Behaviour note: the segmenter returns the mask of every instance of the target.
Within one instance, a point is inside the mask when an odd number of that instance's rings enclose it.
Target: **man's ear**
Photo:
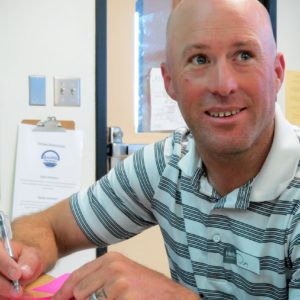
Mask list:
[[[161,71],[164,82],[165,89],[168,94],[172,99],[176,101],[176,93],[175,93],[173,84],[171,76],[169,72],[168,67],[166,63],[162,63],[161,66]]]
[[[276,57],[275,63],[276,87],[276,92],[278,93],[280,89],[284,79],[285,65],[285,61],[284,57],[282,53],[278,53]]]

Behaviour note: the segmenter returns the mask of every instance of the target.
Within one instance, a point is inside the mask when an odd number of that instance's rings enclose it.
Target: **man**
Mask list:
[[[282,54],[277,53],[268,14],[258,0],[182,0],[172,14],[168,23],[166,62],[161,66],[167,92],[178,103],[189,129],[180,129],[164,141],[146,147],[126,160],[88,190],[75,195],[44,212],[17,220],[13,225],[16,262],[6,256],[3,248],[0,252],[0,295],[17,300],[10,281],[18,279],[24,285],[52,267],[58,258],[73,251],[97,245],[106,245],[130,237],[155,224],[159,224],[165,241],[173,281],[156,272],[139,265],[118,253],[109,253],[75,271],[53,299],[57,300],[70,299],[114,299],[118,300],[179,299],[300,299],[299,251],[299,163],[300,155],[299,134],[284,119],[275,103],[284,75],[284,59]]]

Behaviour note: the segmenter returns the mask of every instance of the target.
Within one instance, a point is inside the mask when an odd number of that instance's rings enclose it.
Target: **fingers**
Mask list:
[[[0,248],[0,270],[1,274],[7,278],[12,280],[16,280],[20,278],[21,276],[21,270],[19,266],[15,260],[11,258],[3,248]]]
[[[19,244],[13,243],[14,251],[16,257],[17,263],[15,260],[8,256],[7,252],[0,245],[0,299],[5,299],[6,296],[9,299],[19,299],[23,295],[23,299],[27,299],[23,294],[24,290],[21,286],[19,293],[15,290],[12,284],[12,280],[19,280],[22,286],[27,283],[32,281],[39,276],[42,270],[42,265],[37,251],[32,248],[23,247]]]
[[[109,252],[109,253],[84,266],[72,274],[58,293],[55,295],[54,300],[66,300],[74,298],[77,300],[97,300],[96,296],[91,295],[99,293],[98,299],[121,300],[132,300],[149,299],[162,300],[185,299],[196,300],[200,297],[192,291],[171,280],[162,274],[159,273],[139,264],[120,254]]]
[[[22,294],[22,290],[18,292],[17,292],[13,286],[12,281],[11,281],[6,278],[2,276],[0,276],[0,299],[2,299],[4,298],[4,294],[8,299],[16,299],[20,298]]]
[[[64,300],[74,298],[78,300],[94,299],[90,298],[93,293],[100,290],[102,295],[101,299],[119,300],[122,299],[139,300],[141,295],[136,296],[135,298],[131,298],[131,290],[130,286],[134,286],[137,278],[144,276],[139,271],[141,269],[138,265],[119,253],[110,252],[105,255],[84,266],[73,273],[65,283],[59,292],[54,296],[54,300]],[[140,268],[138,270],[134,268],[136,267]]]
[[[3,248],[4,247],[0,247],[0,295],[3,296],[8,296],[14,299],[18,297],[19,297],[22,292],[18,293],[14,288],[12,284],[12,280],[17,280],[21,277],[22,273],[22,272],[19,266],[7,253]]]
[[[42,273],[43,268],[40,256],[38,252],[35,248],[27,247],[23,249],[22,253],[19,257],[18,264],[20,268],[22,273],[21,282],[22,284],[26,284],[33,281],[34,280]]]
[[[78,300],[87,298],[96,290],[102,285],[104,284],[104,277],[101,273],[101,269],[103,262],[103,256],[91,262],[86,264],[77,270],[73,272],[58,293],[54,296],[54,300],[70,299],[73,297]]]
[[[103,284],[104,286],[103,280],[99,279],[101,275],[99,271],[94,273],[90,274],[75,287],[74,292],[74,298],[77,299],[89,299],[94,292],[99,291],[99,297],[101,292],[102,297],[107,299],[108,298],[106,292],[101,291]],[[106,290],[107,290],[107,286],[105,285],[106,286]],[[103,278],[103,273],[102,276]]]

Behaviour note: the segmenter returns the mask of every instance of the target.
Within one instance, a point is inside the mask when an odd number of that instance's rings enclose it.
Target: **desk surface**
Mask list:
[[[25,291],[30,291],[31,294],[36,297],[40,297],[47,296],[47,294],[39,292],[32,291],[32,289],[38,286],[45,284],[49,282],[53,279],[53,277],[47,274],[44,274],[35,281],[26,287]]]

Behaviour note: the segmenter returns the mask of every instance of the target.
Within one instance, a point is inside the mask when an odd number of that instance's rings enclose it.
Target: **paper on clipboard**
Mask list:
[[[83,139],[82,132],[78,130],[68,130],[61,132],[51,131],[47,132],[33,131],[35,125],[21,124],[19,126],[14,189],[12,217],[15,218],[22,215],[39,211],[48,207],[67,197],[76,192],[80,189],[80,181]]]

